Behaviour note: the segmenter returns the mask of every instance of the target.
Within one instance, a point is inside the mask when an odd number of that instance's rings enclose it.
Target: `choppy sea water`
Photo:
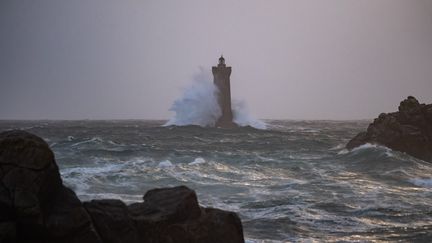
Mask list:
[[[117,198],[128,202],[141,201],[144,193],[151,188],[184,185],[196,190],[200,204],[238,212],[241,217],[247,242],[369,242],[391,241],[414,242],[432,242],[432,164],[381,146],[365,145],[351,151],[344,150],[344,146],[349,139],[367,127],[368,121],[337,122],[333,121],[268,121],[268,130],[248,128],[230,130],[195,127],[162,127],[163,121],[137,121],[0,121],[0,131],[12,129],[23,129],[43,137],[53,149],[65,184],[73,189],[82,200],[106,198]]]

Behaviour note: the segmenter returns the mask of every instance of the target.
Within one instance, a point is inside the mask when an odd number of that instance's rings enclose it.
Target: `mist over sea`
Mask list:
[[[295,241],[313,240],[320,241],[420,241],[428,242],[432,237],[432,164],[380,146],[365,145],[352,151],[345,150],[344,146],[350,138],[367,127],[369,121],[290,121],[272,120],[266,121],[268,129],[262,130],[246,127],[230,130],[192,126],[177,127],[164,125],[166,121],[125,120],[121,121],[0,121],[0,130],[22,129],[43,137],[54,151],[64,183],[75,191],[82,200],[109,198],[121,199],[128,203],[141,200],[144,193],[151,188],[184,185],[196,190],[200,204],[237,212],[242,220],[245,236],[248,242]]]

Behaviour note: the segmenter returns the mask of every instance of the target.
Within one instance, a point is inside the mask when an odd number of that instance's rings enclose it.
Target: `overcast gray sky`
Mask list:
[[[314,119],[355,119],[376,117],[380,112],[396,110],[399,102],[408,95],[415,95],[421,102],[432,103],[432,0],[338,0],[294,1],[284,0],[204,1],[86,0],[67,1],[63,0],[0,0],[0,119],[168,119],[171,115],[168,109],[201,66],[211,69],[222,52],[233,69],[231,78],[233,98],[246,100],[250,110],[259,118]]]

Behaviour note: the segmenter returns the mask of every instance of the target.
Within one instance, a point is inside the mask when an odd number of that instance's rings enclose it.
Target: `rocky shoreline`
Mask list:
[[[198,203],[196,192],[184,186],[169,188],[154,189],[147,192],[143,197],[143,202],[127,205],[121,201],[109,199],[86,202],[81,202],[72,190],[64,186],[52,151],[46,142],[38,136],[22,131],[15,130],[0,133],[0,242],[45,242],[68,243],[77,242],[81,243],[94,242],[124,243],[145,242],[153,243],[160,242],[218,242],[231,243],[244,242],[243,230],[240,219],[236,213],[218,209],[201,207]]]
[[[394,150],[404,152],[414,157],[427,161],[432,162],[432,104],[420,104],[416,98],[410,96],[401,102],[397,112],[389,113],[383,113],[370,124],[366,131],[360,133],[347,143],[346,149],[352,149],[366,143],[379,144],[383,145]]]

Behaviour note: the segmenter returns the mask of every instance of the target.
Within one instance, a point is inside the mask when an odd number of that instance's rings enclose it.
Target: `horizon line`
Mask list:
[[[169,121],[170,119],[148,118],[121,118],[99,119],[87,118],[81,119],[82,118],[76,119],[44,119],[46,118],[38,119],[17,119],[11,118],[13,119],[6,118],[8,119],[0,119],[0,122],[5,121]],[[338,119],[316,118],[258,118],[258,120],[266,121],[322,121],[361,121],[372,120],[376,118],[374,118],[342,119]]]

